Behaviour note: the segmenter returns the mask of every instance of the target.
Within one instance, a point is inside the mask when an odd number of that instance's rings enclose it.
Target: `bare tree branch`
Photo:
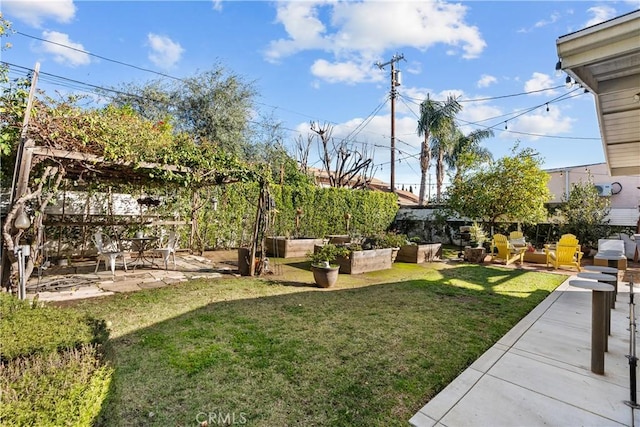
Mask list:
[[[321,128],[317,123],[311,122],[311,130],[316,133],[319,140],[319,148],[323,169],[327,175],[330,187],[365,188],[370,184],[373,173],[373,160],[366,149],[363,147],[362,151],[358,151],[353,144],[349,144],[344,140],[337,144],[331,136],[334,127],[325,123]]]

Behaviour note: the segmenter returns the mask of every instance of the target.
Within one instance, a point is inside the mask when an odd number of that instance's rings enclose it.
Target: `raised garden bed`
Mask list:
[[[327,236],[329,240],[329,243],[336,244],[346,244],[351,243],[351,237],[348,235],[331,235]]]
[[[310,252],[314,252],[314,245],[323,245],[323,239],[309,238],[297,238],[275,237],[266,237],[266,246],[267,256],[270,256],[282,258],[290,258],[305,257]]]
[[[336,262],[340,267],[340,273],[349,274],[359,274],[367,272],[388,269],[392,268],[392,248],[385,248],[383,249],[374,249],[357,251],[353,251],[348,259],[343,257],[337,257]]]
[[[420,263],[437,261],[441,259],[442,253],[442,243],[424,243],[426,244],[408,245],[401,246],[397,256],[396,261],[411,263]]]

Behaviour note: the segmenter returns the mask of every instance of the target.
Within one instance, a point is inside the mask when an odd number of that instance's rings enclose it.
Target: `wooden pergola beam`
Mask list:
[[[107,161],[104,157],[91,154],[74,151],[50,148],[51,147],[37,146],[27,147],[32,153],[34,155],[59,159],[73,160],[97,164],[97,163],[118,165],[119,166],[127,166],[132,168],[155,169],[160,169],[174,172],[187,173],[191,172],[190,168],[173,165],[164,165],[156,163],[146,162],[138,162],[140,163],[129,162]]]

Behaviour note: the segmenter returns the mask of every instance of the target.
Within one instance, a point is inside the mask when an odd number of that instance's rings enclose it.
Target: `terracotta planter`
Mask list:
[[[334,286],[337,281],[339,272],[339,267],[324,267],[315,265],[311,265],[311,269],[313,273],[315,283],[322,288],[328,288]]]

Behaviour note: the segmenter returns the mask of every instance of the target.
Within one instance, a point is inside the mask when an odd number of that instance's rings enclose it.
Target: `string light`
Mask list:
[[[565,85],[568,89],[569,88],[573,85],[572,80],[570,76],[567,76],[565,80]]]

